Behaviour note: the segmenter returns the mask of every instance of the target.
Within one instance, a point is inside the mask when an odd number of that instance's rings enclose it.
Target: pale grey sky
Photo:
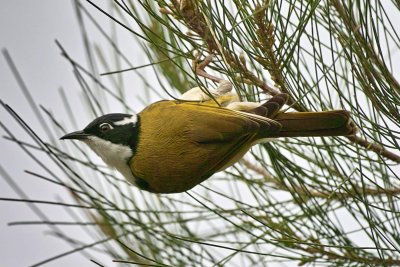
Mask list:
[[[59,93],[59,87],[63,88],[77,118],[78,127],[83,127],[93,119],[82,102],[82,92],[69,62],[62,55],[54,40],[58,40],[74,60],[87,67],[84,47],[73,1],[67,0],[60,1],[48,0],[33,1],[29,0],[16,0],[14,1],[1,1],[0,16],[0,48],[8,51],[36,103],[41,104],[47,108],[63,122],[68,120]],[[65,242],[49,234],[50,227],[39,225],[6,226],[8,223],[18,221],[37,221],[43,219],[34,214],[27,204],[0,201],[0,267],[29,266],[74,249]],[[0,137],[0,163],[13,180],[31,199],[40,200],[59,201],[61,197],[65,203],[74,203],[65,189],[34,177],[25,173],[24,169],[43,174],[47,173],[13,143]],[[0,55],[0,99],[12,107],[44,140],[48,140],[48,135],[41,126],[33,111],[26,100],[10,70],[3,55]],[[44,266],[95,266],[88,259],[93,258],[107,265],[117,266],[109,256],[91,251],[90,254],[75,253],[49,263]],[[121,36],[120,43],[131,65],[137,66],[148,63],[146,56],[139,48],[131,34],[120,27],[116,27]],[[126,85],[126,95],[129,99],[129,105],[138,112],[144,105],[137,96],[142,92],[142,83],[134,73],[129,73],[123,77]],[[49,220],[66,221],[75,221],[63,207],[40,205],[38,206],[49,215]],[[21,139],[31,142],[31,140],[1,107],[0,121]],[[79,226],[66,226],[64,233],[68,233],[69,237],[88,243],[100,237],[91,238]],[[4,178],[0,178],[0,197],[13,198],[25,198],[13,190]],[[84,1],[81,1],[103,27],[110,27],[110,20]],[[87,20],[86,25],[92,41],[103,46],[106,42]],[[105,111],[120,112],[125,110],[111,100]],[[155,82],[151,68],[140,70],[149,82]],[[48,162],[48,158],[44,157],[40,158],[52,171],[58,169]],[[94,1],[106,9],[111,2],[107,0]],[[64,125],[68,131],[79,130],[68,122]],[[63,180],[62,173],[56,173]],[[4,131],[0,129],[0,134],[4,136]],[[122,67],[128,67],[124,61]],[[53,134],[56,139],[60,134]],[[67,148],[66,143],[59,142]],[[95,155],[94,160],[100,160]],[[85,217],[81,221],[88,221]]]
[[[10,1],[2,0],[0,11],[0,48],[8,50],[36,102],[45,106],[63,117],[58,89],[61,85],[68,94],[70,99],[74,99],[79,103],[79,85],[74,77],[69,64],[60,54],[60,50],[55,43],[55,38],[82,64],[86,60],[81,37],[72,1],[68,0],[59,1],[49,0],[34,1],[30,0],[16,0]],[[64,252],[73,248],[63,241],[48,234],[49,227],[43,226],[6,226],[11,221],[40,220],[25,203],[13,203],[0,201],[0,267],[28,266]],[[15,181],[32,199],[57,201],[60,195],[66,202],[71,202],[64,189],[34,178],[23,171],[29,170],[41,173],[41,169],[14,144],[0,137],[0,163]],[[0,99],[4,101],[17,111],[19,115],[28,121],[41,137],[46,135],[21,92],[2,55],[0,55]],[[44,266],[95,266],[89,260],[87,255],[76,253],[50,263]],[[28,140],[21,130],[1,107],[0,121],[4,123],[20,136]],[[53,220],[71,220],[67,213],[60,207],[46,207],[45,210],[50,213]],[[21,197],[0,177],[0,197],[19,198]],[[146,63],[144,53],[132,46],[129,57],[135,65]],[[68,234],[81,240],[92,240],[78,227],[68,227]],[[116,266],[110,262],[111,258],[93,252],[91,256],[108,266]],[[90,119],[86,112],[77,123],[83,127]],[[140,82],[136,79],[126,85],[131,86],[134,91]],[[140,110],[140,103],[132,97],[132,105],[136,110]],[[77,113],[83,113],[81,106],[76,104]],[[103,16],[97,16],[106,23],[108,19]],[[70,125],[66,125],[69,130],[76,130]],[[149,82],[156,80],[149,77]],[[5,133],[0,129],[0,135]],[[103,3],[108,0],[97,1]],[[128,46],[133,44],[123,43]]]
[[[78,25],[72,1],[66,0],[62,1],[46,0],[35,1],[27,0],[20,0],[6,1],[2,0],[0,11],[0,47],[8,50],[35,100],[57,113],[61,104],[58,89],[61,85],[70,95],[77,94],[79,86],[73,76],[69,63],[61,57],[59,48],[55,45],[55,39],[59,40],[72,55],[81,62],[85,62],[84,53]],[[23,203],[0,202],[0,265],[5,267],[28,266],[64,252],[73,248],[63,241],[47,233],[50,228],[43,226],[7,226],[8,222],[40,219]],[[33,199],[57,200],[56,196],[61,196],[68,202],[69,197],[64,190],[47,182],[40,181],[24,173],[26,169],[39,172],[43,171],[14,144],[1,138],[0,143],[0,162],[16,183]],[[41,136],[45,136],[9,69],[2,54],[0,60],[0,98],[18,112],[22,117],[28,121]],[[59,260],[49,263],[44,266],[94,266],[85,255],[75,253]],[[25,137],[20,129],[1,107],[0,121],[4,123],[20,136]],[[20,198],[1,177],[0,182],[0,197]],[[71,220],[62,208],[46,207],[45,211],[51,213],[51,218],[61,220]],[[76,227],[69,227],[68,232],[73,236],[81,236],[84,240],[87,235]],[[106,262],[110,263],[110,258],[95,254],[97,259],[107,259]],[[5,133],[0,129],[1,136]]]

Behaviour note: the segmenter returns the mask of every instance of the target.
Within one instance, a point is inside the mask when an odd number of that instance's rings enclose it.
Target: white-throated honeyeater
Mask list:
[[[287,94],[278,94],[263,104],[248,102],[239,102],[236,95],[223,90],[212,92],[212,99],[196,87],[182,96],[182,100],[166,100],[153,103],[137,114],[125,114],[117,113],[104,115],[94,120],[82,130],[64,135],[61,139],[76,139],[84,142],[110,166],[122,173],[128,181],[142,189],[157,193],[174,193],[187,191],[216,173],[230,166],[242,158],[245,153],[254,145],[272,138],[283,137],[330,136],[355,135],[356,128],[350,117],[350,112],[342,110],[315,112],[280,112],[281,107],[285,104],[288,98]]]

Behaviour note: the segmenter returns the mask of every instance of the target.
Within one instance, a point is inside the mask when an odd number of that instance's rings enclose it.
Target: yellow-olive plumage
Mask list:
[[[284,94],[278,94],[263,104],[238,101],[237,95],[226,93],[219,95],[215,93],[212,99],[197,94],[200,89],[193,88],[184,96],[185,100],[189,100],[194,95],[198,101],[161,101],[152,104],[136,115],[116,113],[108,114],[95,119],[82,131],[73,132],[62,137],[62,139],[78,139],[83,141],[87,144],[110,166],[121,172],[130,182],[147,191],[158,193],[173,193],[187,191],[217,172],[229,167],[240,159],[254,144],[278,137],[326,136],[350,135],[355,133],[356,129],[350,118],[349,112],[343,110],[319,112],[280,112],[281,107],[286,103],[288,96]]]
[[[342,111],[303,113],[288,113],[288,115],[277,115],[277,121],[251,113],[237,111],[205,104],[174,101],[161,101],[151,105],[138,114],[141,120],[139,138],[135,153],[129,162],[133,175],[146,183],[146,189],[153,192],[164,193],[182,192],[190,189],[217,172],[236,162],[248,151],[251,146],[261,139],[280,136],[329,135],[340,135],[352,133],[350,129],[346,126],[349,120],[348,112]]]
[[[139,114],[141,120],[139,138],[135,153],[129,163],[134,176],[143,179],[148,183],[150,191],[167,193],[185,191],[198,184],[225,166],[232,160],[243,155],[257,138],[266,137],[271,127],[267,120],[250,118],[231,110],[209,106],[186,103],[178,103],[174,101],[163,101],[152,104]]]

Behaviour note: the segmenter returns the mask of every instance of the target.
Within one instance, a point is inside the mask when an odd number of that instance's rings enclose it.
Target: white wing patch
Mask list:
[[[128,124],[132,123],[134,126],[137,122],[137,116],[135,115],[130,116],[132,117],[127,117],[120,121],[114,122],[112,123],[115,125],[119,126]]]

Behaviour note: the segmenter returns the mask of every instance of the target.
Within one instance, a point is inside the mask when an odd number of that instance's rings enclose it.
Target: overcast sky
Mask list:
[[[42,104],[61,116],[63,111],[58,89],[62,86],[71,99],[79,100],[79,85],[76,80],[67,61],[60,55],[60,51],[55,42],[56,38],[70,52],[77,61],[82,62],[86,61],[79,29],[72,1],[66,0],[59,1],[49,0],[34,1],[30,0],[16,0],[8,1],[2,0],[0,11],[0,49],[7,49],[28,87],[29,91],[37,103]],[[72,249],[73,248],[61,240],[48,234],[48,227],[34,225],[30,226],[7,226],[9,222],[39,219],[25,203],[13,203],[0,201],[0,267],[28,266]],[[40,171],[37,165],[14,144],[0,137],[0,165],[6,169],[10,176],[24,191],[29,193],[30,199],[49,200],[56,200],[61,196],[65,202],[70,202],[64,190],[45,181],[40,181],[25,173],[24,170]],[[23,95],[5,60],[3,55],[0,55],[0,99],[17,111],[20,116],[30,123],[40,136],[46,136]],[[45,266],[96,266],[88,260],[88,255],[76,253],[50,263]],[[21,130],[7,113],[0,107],[0,121],[17,134],[24,136]],[[0,179],[0,197],[21,198],[5,179]],[[59,220],[70,220],[63,209],[46,206],[46,210]],[[130,57],[135,65],[140,65],[145,57],[140,50],[132,46]],[[69,227],[68,234],[90,242],[90,238],[78,227]],[[92,253],[96,259],[110,265],[111,258],[100,254]],[[82,127],[91,119],[86,115],[77,122]],[[139,110],[141,104],[132,100],[132,106]],[[69,130],[77,130],[70,125],[66,125]],[[136,84],[140,81],[130,82],[130,86]],[[97,16],[106,21],[105,16]],[[4,131],[0,129],[0,135],[4,135]],[[74,108],[80,109],[78,104]],[[155,79],[148,78],[150,82]],[[108,2],[106,0],[96,2]]]
[[[35,100],[49,108],[56,113],[62,111],[58,108],[61,104],[58,90],[61,85],[71,95],[77,92],[79,87],[71,72],[71,68],[67,61],[61,57],[59,48],[55,44],[55,39],[59,40],[72,55],[81,62],[85,62],[84,53],[78,25],[72,1],[65,0],[61,1],[47,0],[34,1],[28,0],[15,0],[11,1],[1,1],[0,16],[0,47],[8,51],[16,65]],[[9,222],[25,220],[38,220],[37,216],[23,203],[0,202],[0,265],[5,267],[28,266],[71,249],[65,242],[47,233],[49,228],[40,226],[6,226]],[[0,159],[1,165],[32,199],[51,199],[56,200],[57,196],[61,196],[68,201],[65,191],[47,182],[39,181],[24,173],[25,169],[41,171],[16,145],[1,138],[0,143],[1,148]],[[32,112],[8,67],[2,54],[0,60],[0,98],[14,109],[38,131],[41,136],[45,135]],[[44,266],[95,266],[83,254],[75,253],[61,259],[50,263]],[[0,179],[0,197],[7,197],[20,198],[4,179]],[[1,107],[0,116],[0,121],[11,128],[13,132],[20,134],[21,130],[6,113]],[[46,207],[54,219],[67,220],[65,213],[59,208]],[[68,231],[81,236],[85,239],[85,234],[75,227],[70,227]],[[97,259],[103,259],[110,264],[110,259],[95,254]],[[0,134],[4,136],[4,131],[0,130]]]

